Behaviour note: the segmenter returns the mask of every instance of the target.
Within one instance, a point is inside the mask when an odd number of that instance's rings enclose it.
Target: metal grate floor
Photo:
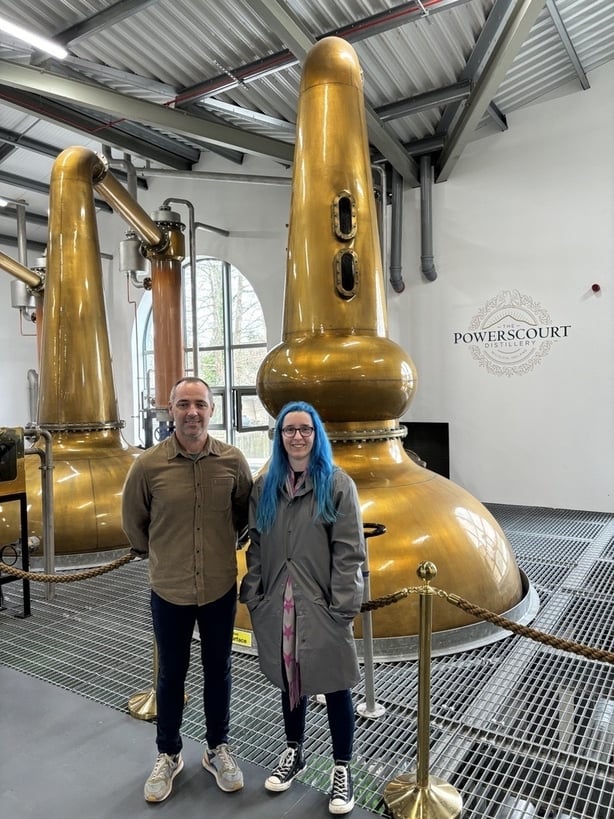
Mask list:
[[[452,784],[462,794],[464,819],[525,819],[609,819],[614,813],[614,665],[591,661],[515,635],[497,643],[451,656],[433,658],[431,686],[430,772]],[[32,617],[20,620],[21,582],[3,585],[4,608],[1,612],[0,663],[124,712],[131,695],[152,687],[152,644],[145,563],[139,562],[92,580],[57,585],[54,601],[47,601],[44,586],[32,583]],[[532,626],[550,634],[614,651],[614,514],[489,505],[511,543],[519,563],[540,596],[541,607]],[[415,772],[417,735],[417,665],[415,661],[377,663],[374,670],[376,702],[386,709],[379,719],[357,718],[354,768],[356,804],[376,814],[387,814],[382,795],[385,785],[399,773]],[[232,740],[239,757],[268,769],[276,760],[283,741],[278,692],[260,675],[256,657],[235,653],[233,663]],[[329,785],[330,752],[325,706],[315,700],[309,705],[307,750],[310,762],[300,781],[324,792]],[[183,734],[195,740],[204,740],[199,670],[196,654],[189,674]],[[356,705],[366,698],[363,685],[354,691]]]

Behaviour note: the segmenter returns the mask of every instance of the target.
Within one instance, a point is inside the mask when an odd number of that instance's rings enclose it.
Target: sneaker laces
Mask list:
[[[158,778],[166,774],[166,768],[169,772],[172,768],[172,764],[175,761],[172,756],[161,752],[157,757],[153,770],[150,776],[150,779]]]
[[[221,767],[229,772],[235,772],[237,769],[236,763],[231,755],[229,747],[223,743],[215,749],[214,754],[220,759]]]
[[[283,780],[286,775],[290,772],[294,764],[296,754],[298,753],[298,749],[289,746],[282,754],[280,758],[279,763],[272,775],[277,777]]]
[[[333,782],[332,787],[331,800],[340,799],[344,801],[348,801],[349,795],[349,783],[348,768],[343,765],[335,765],[333,773]]]

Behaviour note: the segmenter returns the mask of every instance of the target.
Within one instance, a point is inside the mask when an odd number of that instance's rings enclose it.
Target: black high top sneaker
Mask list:
[[[306,763],[302,744],[298,743],[288,743],[288,746],[281,755],[276,767],[265,781],[265,788],[270,791],[277,792],[286,791],[291,785],[295,777],[306,768]]]
[[[353,785],[350,767],[348,762],[340,761],[336,761],[331,776],[331,788],[329,804],[329,813],[337,815],[349,813],[353,809],[354,805]]]

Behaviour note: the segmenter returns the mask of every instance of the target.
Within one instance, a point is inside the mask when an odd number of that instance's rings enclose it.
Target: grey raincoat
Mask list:
[[[362,565],[365,559],[365,543],[356,486],[342,469],[336,469],[333,478],[336,521],[330,525],[314,519],[315,501],[312,483],[308,477],[293,499],[283,496],[279,504],[276,519],[270,531],[261,534],[256,527],[256,511],[264,481],[264,474],[256,479],[250,501],[249,526],[251,542],[246,555],[247,572],[241,584],[240,600],[248,606],[257,643],[261,670],[272,683],[283,690],[281,655],[283,595],[288,573],[292,579],[295,603],[298,651],[302,695],[327,693],[352,687],[360,678],[353,633],[353,619],[360,610],[363,592]]]

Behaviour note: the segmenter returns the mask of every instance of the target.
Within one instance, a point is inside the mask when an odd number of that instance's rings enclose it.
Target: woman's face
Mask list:
[[[292,467],[296,471],[303,471],[308,464],[314,441],[314,431],[311,416],[305,411],[287,413],[283,419],[281,431],[282,441]]]

